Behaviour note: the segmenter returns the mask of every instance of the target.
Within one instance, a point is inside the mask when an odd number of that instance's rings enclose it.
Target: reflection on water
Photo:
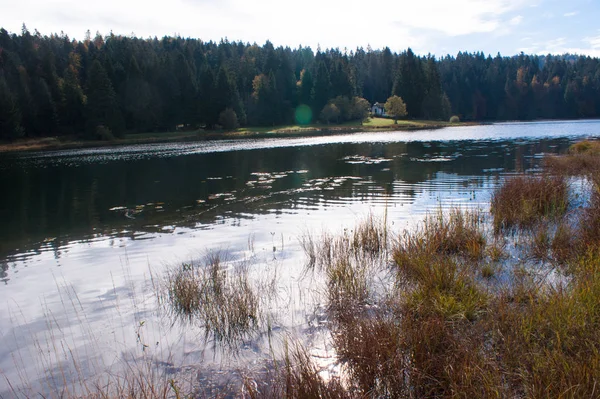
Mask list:
[[[108,236],[128,236],[135,240],[137,234],[171,232],[177,225],[193,228],[207,227],[223,219],[239,219],[272,212],[291,213],[324,205],[367,201],[396,203],[397,198],[403,203],[415,198],[419,187],[437,191],[470,183],[459,183],[463,176],[481,185],[489,176],[504,172],[523,171],[536,166],[539,154],[556,152],[568,145],[567,139],[550,140],[413,142],[387,143],[336,143],[327,145],[269,148],[255,150],[192,154],[169,152],[170,156],[155,157],[152,152],[135,152],[136,158],[120,157],[118,152],[111,155],[111,161],[89,162],[95,155],[62,152],[55,159],[44,153],[43,158],[10,158],[3,161],[0,185],[10,187],[0,199],[0,214],[3,224],[0,234],[0,256],[51,250],[58,252],[62,246],[75,240],[86,240]]]
[[[199,259],[208,248],[229,250],[233,261],[248,264],[254,274],[277,273],[279,305],[270,310],[275,316],[268,331],[295,330],[317,337],[321,332],[312,328],[319,313],[318,283],[302,280],[303,261],[298,239],[302,232],[351,227],[358,217],[385,211],[394,231],[420,220],[428,211],[455,206],[488,208],[490,192],[506,175],[537,170],[544,154],[563,152],[577,137],[599,135],[600,122],[510,124],[455,128],[426,132],[386,132],[306,138],[164,144],[0,156],[0,183],[5,189],[0,197],[0,292],[4,301],[0,315],[0,332],[6,345],[0,349],[0,371],[10,370],[15,353],[35,358],[41,337],[48,333],[48,317],[54,317],[61,339],[68,339],[86,361],[110,362],[106,355],[118,345],[117,358],[139,349],[142,334],[144,351],[180,353],[179,361],[222,365],[230,361],[213,352],[208,360],[205,348],[198,344],[200,333],[174,328],[157,314],[150,274],[161,274],[168,264]],[[263,344],[271,338],[264,336],[244,344],[241,359],[269,356]],[[0,396],[4,391],[4,382],[0,382]]]

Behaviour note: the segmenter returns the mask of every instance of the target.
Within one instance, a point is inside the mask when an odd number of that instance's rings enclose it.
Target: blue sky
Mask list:
[[[129,35],[134,33],[139,37],[178,35],[217,41],[223,38],[261,44],[268,40],[277,45],[323,47],[333,47],[353,49],[359,46],[377,48],[388,46],[395,52],[410,47],[419,54],[454,55],[459,51],[482,51],[487,54],[513,55],[522,51],[529,54],[561,54],[567,52],[600,56],[600,0],[380,0],[376,1],[354,0],[300,0],[292,2],[285,0],[174,0],[157,2],[144,0],[106,0],[93,2],[85,0],[0,0],[0,25],[11,32],[20,32],[23,22],[30,30],[37,29],[43,34],[63,32],[74,38],[82,39],[86,31]]]

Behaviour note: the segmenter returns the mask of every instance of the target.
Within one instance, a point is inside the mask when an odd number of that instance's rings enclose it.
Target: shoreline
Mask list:
[[[414,131],[438,129],[453,126],[474,126],[483,124],[476,122],[461,122],[452,124],[448,122],[416,121],[403,124],[379,126],[358,125],[354,126],[341,125],[298,127],[253,128],[241,129],[226,132],[220,131],[204,131],[200,130],[184,132],[145,133],[129,134],[124,137],[108,141],[96,140],[88,140],[64,137],[52,137],[20,139],[13,142],[0,142],[0,154],[7,153],[38,151],[48,151],[89,148],[162,143],[249,139],[298,137],[315,137],[339,134],[394,131]]]

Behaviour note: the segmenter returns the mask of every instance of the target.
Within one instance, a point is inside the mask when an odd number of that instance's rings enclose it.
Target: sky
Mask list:
[[[20,33],[23,22],[32,33],[36,29],[43,35],[63,32],[72,38],[83,39],[88,29],[94,37],[97,31],[104,36],[110,33],[148,38],[176,35],[216,41],[223,39],[261,44],[269,40],[276,46],[335,48],[352,50],[358,47],[378,49],[388,47],[397,53],[409,47],[418,54],[455,55],[460,51],[482,51],[486,54],[510,56],[522,52],[529,54],[562,54],[566,52],[600,57],[600,0],[296,0],[172,0],[159,2],[150,0],[0,0],[0,26],[12,33]]]

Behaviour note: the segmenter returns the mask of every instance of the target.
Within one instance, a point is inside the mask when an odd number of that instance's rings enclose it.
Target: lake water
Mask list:
[[[225,252],[231,264],[244,262],[255,280],[268,279],[276,285],[269,332],[300,337],[328,356],[319,314],[321,302],[317,283],[303,275],[304,257],[298,239],[308,232],[339,231],[370,215],[385,215],[396,233],[421,221],[427,213],[453,207],[489,209],[490,191],[509,175],[538,171],[543,155],[564,152],[569,145],[582,138],[600,136],[600,121],[564,122],[510,123],[414,132],[379,132],[304,138],[285,138],[161,144],[21,154],[0,154],[0,297],[0,372],[16,386],[61,385],[130,362],[149,358],[169,372],[191,370],[200,380],[256,364],[271,355],[264,330],[238,343],[234,356],[214,341],[205,342],[203,328],[176,322],[158,308],[154,288],[168,267],[202,258],[209,250]],[[15,393],[0,375],[0,398]]]

